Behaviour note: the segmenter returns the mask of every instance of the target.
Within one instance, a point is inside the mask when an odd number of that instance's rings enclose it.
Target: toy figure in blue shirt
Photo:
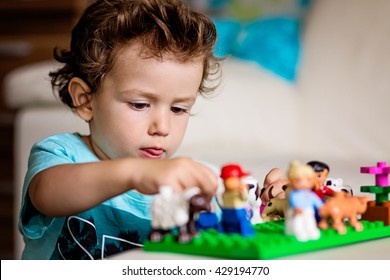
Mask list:
[[[314,240],[320,238],[320,232],[317,226],[315,215],[315,210],[320,208],[323,204],[322,200],[313,192],[316,182],[316,175],[311,166],[294,161],[290,165],[288,172],[288,177],[290,184],[291,190],[288,195],[288,200],[289,208],[287,212],[285,223],[285,233],[288,235],[294,235],[300,241]]]
[[[179,147],[185,134],[191,110],[198,96],[212,92],[214,88],[208,81],[212,73],[219,75],[219,64],[213,53],[216,39],[216,28],[207,16],[189,9],[183,2],[174,0],[95,0],[85,11],[72,31],[70,50],[55,50],[55,58],[64,65],[50,74],[54,91],[58,91],[60,99],[84,121],[88,123],[90,135],[66,134],[51,136],[34,145],[30,155],[28,169],[24,183],[19,228],[24,237],[25,247],[22,258],[29,259],[89,259],[104,258],[112,254],[140,246],[147,237],[151,227],[150,208],[152,195],[157,193],[161,185],[171,185],[177,192],[197,185],[202,193],[211,198],[217,190],[218,175],[205,165],[188,158],[171,158]]]

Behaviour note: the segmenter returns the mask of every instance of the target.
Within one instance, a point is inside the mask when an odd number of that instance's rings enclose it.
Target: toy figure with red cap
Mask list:
[[[223,231],[226,233],[239,233],[244,236],[251,236],[255,233],[247,216],[247,209],[246,209],[248,198],[248,185],[242,181],[242,177],[248,176],[250,174],[243,171],[240,165],[234,164],[229,164],[222,167],[221,174],[220,176],[223,180],[225,190],[222,196],[222,220],[221,222]]]

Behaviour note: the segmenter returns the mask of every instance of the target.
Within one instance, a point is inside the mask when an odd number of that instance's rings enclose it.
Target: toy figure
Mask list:
[[[286,214],[285,227],[285,233],[288,235],[293,234],[300,241],[314,240],[320,238],[320,232],[317,226],[315,216],[315,209],[319,209],[323,205],[322,201],[312,190],[316,183],[316,175],[312,167],[308,165],[302,164],[294,160],[290,165],[288,172],[288,177],[290,184],[291,190],[288,196],[288,200],[289,208]]]
[[[225,191],[222,195],[222,219],[221,223],[223,232],[228,233],[239,233],[244,236],[251,236],[255,233],[247,216],[247,209],[246,209],[248,198],[248,186],[240,180],[245,176],[250,174],[243,172],[240,166],[235,164],[224,165],[220,173],[225,187]]]
[[[326,163],[319,161],[311,161],[307,163],[307,164],[313,168],[316,174],[317,179],[317,183],[314,191],[323,201],[327,197],[333,196],[334,192],[331,188],[330,189],[327,185],[327,177],[330,171],[329,167]]]
[[[350,225],[354,227],[357,232],[363,230],[363,226],[357,219],[357,214],[363,214],[367,209],[368,197],[353,197],[348,194],[344,192],[335,192],[334,196],[326,200],[325,204],[319,210],[319,212],[321,219],[318,225],[321,229],[327,229],[329,226],[329,221],[332,221],[331,227],[336,229],[339,234],[346,234],[346,227],[344,223],[345,218],[349,220]]]
[[[165,235],[173,232],[173,230],[179,227],[179,232],[178,241],[184,243],[189,242],[192,238],[187,229],[187,225],[190,220],[189,217],[190,210],[189,201],[193,196],[199,194],[200,192],[198,187],[189,188],[182,192],[174,192],[171,186],[161,186],[158,194],[154,199],[152,203],[152,229],[149,237],[151,241],[158,242],[162,240]]]
[[[263,183],[263,187],[261,190],[260,196],[262,204],[260,210],[261,214],[270,200],[274,198],[281,199],[286,199],[286,194],[285,192],[288,186],[289,181],[288,180],[283,173],[279,168],[273,168],[266,176]]]
[[[343,184],[343,179],[339,178],[328,178],[328,176],[330,171],[329,167],[326,163],[319,161],[311,161],[306,164],[311,165],[315,172],[316,172],[318,185],[317,183],[316,187],[315,192],[320,198],[324,200],[334,195],[335,192],[341,191],[354,195],[351,187]]]
[[[260,195],[260,191],[258,181],[257,179],[251,176],[247,176],[242,179],[242,183],[243,182],[248,185],[248,217],[252,224],[262,223],[262,217],[261,219],[260,212],[261,200],[259,196]]]

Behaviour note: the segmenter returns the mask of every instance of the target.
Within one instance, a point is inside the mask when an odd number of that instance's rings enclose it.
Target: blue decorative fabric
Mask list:
[[[293,3],[286,1],[281,1],[278,12],[268,12],[265,10],[261,10],[256,18],[249,21],[242,20],[232,17],[215,18],[213,19],[217,29],[218,37],[217,43],[214,52],[217,57],[233,56],[241,59],[254,61],[268,70],[290,82],[295,82],[299,68],[299,63],[301,52],[301,35],[302,19],[313,0],[297,0]],[[226,0],[226,4],[231,2]]]
[[[243,59],[255,61],[264,67],[284,78],[290,81],[294,81],[296,77],[297,64],[299,59],[300,51],[300,25],[299,21],[293,18],[270,18],[268,19],[260,20],[252,23],[246,26],[242,35],[238,40],[233,50],[233,55]]]
[[[241,31],[241,25],[239,21],[232,19],[214,19],[214,23],[217,29],[218,37],[214,52],[215,55],[220,58],[233,54],[237,38]]]

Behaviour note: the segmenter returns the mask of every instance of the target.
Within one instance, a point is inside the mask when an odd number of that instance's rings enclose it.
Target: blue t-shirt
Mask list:
[[[140,194],[136,191],[132,190],[108,200],[101,204],[87,211],[66,217],[54,218],[48,217],[38,211],[32,204],[28,195],[28,187],[33,177],[38,173],[50,167],[62,164],[73,164],[100,161],[86,145],[78,133],[73,134],[62,134],[49,137],[35,144],[32,148],[29,159],[28,168],[23,187],[23,195],[20,216],[19,229],[24,237],[25,247],[21,259],[101,259],[113,254],[134,248],[141,247],[143,242],[147,238],[151,228],[151,221],[150,206],[153,196]]]
[[[315,209],[319,209],[323,204],[322,200],[311,190],[303,189],[297,189],[299,190],[294,190],[290,192],[288,201],[290,205],[290,208],[295,208],[308,209],[310,208]]]

